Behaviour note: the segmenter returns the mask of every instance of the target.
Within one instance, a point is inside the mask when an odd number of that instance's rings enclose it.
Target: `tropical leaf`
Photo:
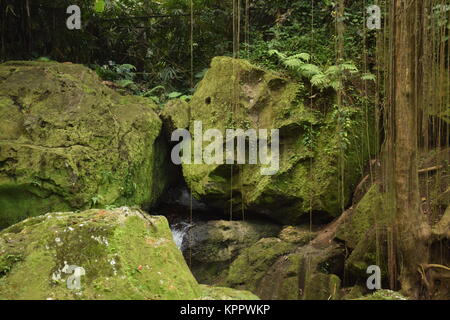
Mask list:
[[[272,49],[273,50],[269,50],[268,53],[270,56],[274,56],[275,55],[282,60],[287,59],[287,56],[283,53],[279,52],[278,50]]]
[[[337,91],[342,89],[343,88],[342,85],[341,81],[337,80],[334,80],[330,82],[330,87],[334,88],[333,89]]]
[[[174,99],[179,97],[182,96],[182,93],[178,92],[172,92],[167,95],[169,99]]]
[[[359,71],[357,67],[354,64],[350,63],[343,63],[338,66],[340,67],[342,71],[349,71],[351,73],[355,73]]]
[[[300,53],[289,57],[289,59],[298,59],[302,60],[306,62],[309,62],[311,58],[310,54],[306,53]]]
[[[95,2],[94,9],[97,13],[101,13],[104,12],[106,5],[104,0],[98,0]]]
[[[329,79],[325,74],[321,73],[314,75],[311,79],[311,84],[319,88],[323,88],[327,87],[329,83]]]
[[[125,88],[129,86],[134,84],[134,81],[130,80],[120,80],[116,82],[121,86]]]
[[[368,81],[376,81],[376,76],[374,74],[368,73],[366,73],[361,76],[361,80]]]
[[[292,69],[295,70],[299,68],[303,65],[305,64],[304,61],[301,60],[296,58],[290,57],[283,61],[283,64],[287,67]]]
[[[315,75],[322,73],[321,69],[316,65],[312,64],[302,64],[299,69],[301,74],[306,77],[310,78]]]
[[[337,65],[333,65],[333,66],[328,67],[326,71],[325,72],[326,75],[336,75],[340,73],[341,69]]]

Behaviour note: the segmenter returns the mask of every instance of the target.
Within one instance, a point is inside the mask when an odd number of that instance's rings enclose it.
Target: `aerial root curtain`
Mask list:
[[[386,190],[392,194],[392,203],[386,207],[392,210],[392,221],[390,230],[389,257],[390,285],[395,289],[399,283],[402,291],[410,296],[417,297],[421,295],[420,289],[426,280],[421,272],[430,262],[430,246],[432,234],[429,218],[421,209],[418,169],[418,151],[425,146],[419,145],[420,130],[417,124],[427,121],[435,100],[435,90],[427,90],[427,84],[432,83],[438,87],[438,78],[430,76],[443,68],[448,68],[448,60],[434,51],[436,39],[441,42],[448,30],[440,33],[427,23],[434,24],[436,9],[445,2],[441,0],[393,0],[386,2],[389,6],[388,35],[390,42],[386,57],[389,68],[386,86],[385,124],[386,138],[384,149],[384,166]],[[441,139],[440,130],[433,139]]]

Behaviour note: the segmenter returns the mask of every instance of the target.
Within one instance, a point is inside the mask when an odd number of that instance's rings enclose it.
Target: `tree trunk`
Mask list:
[[[394,27],[393,42],[394,46],[393,50],[394,60],[392,75],[394,79],[392,115],[394,117],[393,140],[394,144],[393,153],[394,184],[395,190],[396,216],[394,220],[394,230],[396,230],[398,253],[398,264],[400,268],[400,281],[402,292],[410,296],[419,297],[420,279],[418,271],[419,264],[424,264],[428,262],[428,246],[429,228],[425,216],[421,211],[417,162],[417,118],[418,110],[414,92],[417,74],[415,74],[415,55],[416,35],[415,31],[416,11],[416,0],[393,0]]]

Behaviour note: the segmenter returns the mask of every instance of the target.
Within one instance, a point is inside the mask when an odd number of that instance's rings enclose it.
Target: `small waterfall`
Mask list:
[[[172,228],[173,239],[178,248],[182,251],[184,250],[185,246],[184,240],[189,230],[194,225],[185,222],[181,222],[172,226],[171,230]]]

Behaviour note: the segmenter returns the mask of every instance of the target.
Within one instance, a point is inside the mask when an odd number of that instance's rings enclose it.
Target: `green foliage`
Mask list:
[[[119,86],[128,90],[132,93],[138,95],[149,98],[162,107],[165,102],[172,99],[181,99],[185,101],[190,100],[192,96],[178,91],[170,91],[170,86],[158,85],[150,89],[146,83],[136,81],[137,75],[136,71],[137,69],[134,65],[128,64],[117,64],[111,60],[107,65],[99,66],[94,66],[97,73],[103,80],[111,81],[115,83]],[[144,73],[140,73],[141,76],[148,76],[148,73],[142,72]]]
[[[13,32],[6,32],[0,56],[0,60],[35,59],[43,57],[56,61],[71,61],[92,66],[105,80],[114,82],[128,92],[150,98],[161,106],[176,95],[183,100],[189,100],[195,86],[203,77],[213,56],[231,56],[233,48],[233,31],[230,25],[232,17],[232,1],[196,0],[192,1],[194,13],[194,32],[191,38],[191,0],[138,1],[134,0],[81,0],[77,2],[82,11],[82,30],[75,32],[65,29],[67,2],[61,0],[51,1],[52,11],[48,11],[50,0],[35,0],[30,8],[30,17],[27,16],[26,0],[2,0],[0,4],[0,11],[4,13],[4,28],[28,36],[16,37]],[[308,1],[250,1],[249,30],[243,29],[246,24],[244,2],[242,3],[240,56],[268,69],[279,70],[280,66],[311,81],[318,88],[339,88],[341,83],[335,80],[343,74],[352,74],[343,63],[341,70],[325,68],[335,64],[335,18],[334,11],[335,1],[328,0]],[[346,1],[345,26],[345,56],[351,57],[355,66],[360,66],[363,58],[361,45],[364,22],[361,1]],[[366,34],[367,44],[365,54],[371,60],[374,56],[374,34]],[[191,73],[191,39],[193,39],[193,64],[194,78]],[[361,78],[366,81],[374,81],[374,76],[368,75]],[[284,60],[273,52],[285,55]]]
[[[101,204],[104,200],[103,196],[99,195],[95,195],[97,196],[92,197],[91,201],[92,203],[92,207],[96,207],[96,206]]]
[[[112,81],[117,81],[117,82],[126,80],[134,82],[133,81],[136,75],[135,70],[136,72],[136,67],[130,64],[117,64],[113,61],[109,61],[108,65],[99,66],[95,66],[95,70],[102,79]]]
[[[302,137],[302,141],[305,146],[312,150],[316,148],[317,144],[317,142],[320,132],[320,130],[316,127],[310,124],[304,124],[303,127],[304,133]]]
[[[349,107],[340,107],[335,105],[331,114],[331,118],[334,120],[338,127],[339,145],[335,147],[344,152],[350,147],[352,143],[352,139],[358,139],[358,133],[354,131],[358,126],[360,119],[357,115],[361,112],[358,109]]]
[[[101,13],[104,12],[106,5],[105,1],[103,0],[95,0],[95,3],[94,8],[97,13]]]
[[[1,258],[0,261],[0,278],[6,275],[11,269],[14,264],[18,262],[23,261],[23,257],[21,255],[11,254],[7,254]]]
[[[311,84],[320,89],[325,89],[332,88],[337,91],[338,90],[343,89],[343,82],[351,75],[357,74],[360,72],[354,63],[350,62],[344,62],[337,65],[333,65],[325,68],[319,66],[308,62],[310,61],[311,57],[308,53],[300,53],[289,56],[288,55],[277,50],[269,50],[269,56],[276,56],[281,61],[282,65],[296,76],[300,78],[305,78],[310,80]],[[360,78],[363,80],[375,80],[374,75],[370,74],[365,74]]]

